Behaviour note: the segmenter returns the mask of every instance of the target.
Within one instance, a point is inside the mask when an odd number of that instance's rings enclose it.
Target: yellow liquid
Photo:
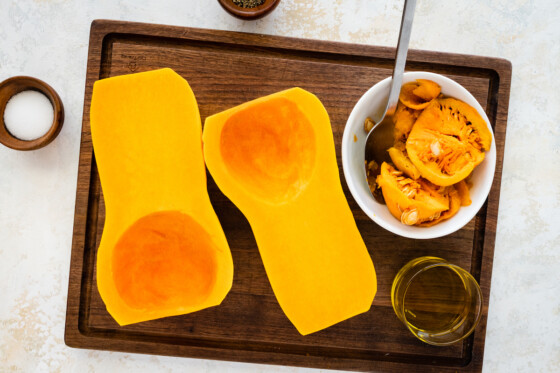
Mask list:
[[[394,310],[397,316],[410,330],[417,337],[424,342],[435,345],[449,345],[465,338],[473,332],[479,320],[482,308],[482,299],[480,289],[477,282],[467,271],[440,258],[425,256],[410,261],[397,274],[393,282],[391,293],[391,299]]]
[[[468,319],[473,310],[469,307],[471,296],[461,278],[452,268],[439,266],[420,272],[409,285],[404,298],[404,311],[407,322],[412,328],[432,334],[445,333],[458,328]]]

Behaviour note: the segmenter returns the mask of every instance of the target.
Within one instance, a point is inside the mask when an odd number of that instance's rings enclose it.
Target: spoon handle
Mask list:
[[[390,92],[385,115],[390,116],[394,114],[398,102],[407,55],[416,4],[416,0],[405,0],[397,48],[396,52],[395,63],[392,78]]]

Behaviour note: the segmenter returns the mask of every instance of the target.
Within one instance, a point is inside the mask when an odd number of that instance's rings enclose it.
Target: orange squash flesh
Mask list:
[[[400,102],[411,109],[420,110],[426,108],[430,103],[434,99],[440,94],[441,90],[440,86],[436,83],[425,79],[418,79],[417,81],[404,84],[401,89],[399,96]]]
[[[377,285],[374,267],[342,190],[335,154],[333,136],[327,112],[315,96],[299,88],[295,88],[255,100],[207,118],[205,123],[203,136],[205,160],[209,170],[221,191],[234,202],[249,220],[272,288],[282,309],[300,333],[304,335],[315,332],[368,310],[373,300]]]
[[[401,172],[402,172],[411,178],[415,180],[420,178],[420,173],[416,167],[412,163],[404,152],[399,149],[395,147],[392,147],[387,150],[392,161],[396,168]]]
[[[449,200],[435,190],[428,184],[420,180],[416,181],[403,176],[401,171],[399,171],[384,161],[381,166],[381,171],[377,178],[377,183],[382,190],[384,198],[389,210],[393,216],[405,224],[412,225],[425,221],[430,220],[444,211],[449,209]],[[408,213],[414,211],[414,218],[409,220]]]
[[[442,212],[440,216],[436,219],[430,221],[426,221],[419,224],[419,226],[428,227],[432,226],[450,218],[457,214],[461,206],[461,198],[457,190],[452,186],[451,186],[447,193],[449,201],[449,209]]]
[[[485,122],[474,108],[463,102],[452,98],[433,100],[417,119],[408,137],[406,144],[406,150],[411,161],[425,178],[437,185],[448,186],[455,184],[467,177],[477,165],[483,161],[486,150],[490,149],[491,143],[491,134]]]
[[[313,171],[315,151],[315,141],[313,128],[306,117],[298,108],[296,104],[285,98],[279,98],[273,101],[263,102],[250,110],[243,111],[230,117],[221,134],[220,149],[222,157],[230,171],[243,186],[259,197],[269,201],[282,202],[294,197],[304,188]],[[246,126],[250,122],[250,131]]]
[[[205,230],[190,216],[176,211],[155,212],[138,220],[125,231],[115,246],[112,263],[114,281],[121,298],[131,307],[136,309],[149,308],[191,306],[203,302],[211,291],[216,279],[216,247]]]
[[[450,218],[457,214],[461,206],[471,205],[470,193],[465,180],[475,167],[484,160],[485,152],[491,147],[492,137],[486,123],[475,109],[466,103],[452,98],[443,98],[440,85],[429,80],[420,79],[402,85],[399,100],[393,119],[394,125],[394,145],[387,150],[394,166],[383,163],[376,180],[373,184],[369,177],[369,167],[365,166],[370,188],[374,194],[380,189],[390,213],[404,224],[428,227]],[[426,198],[426,194],[433,199]]]
[[[395,125],[394,132],[394,139],[395,143],[401,142],[405,142],[414,124],[421,112],[421,110],[417,110],[411,109],[406,106],[401,102],[399,102],[396,109],[395,113],[392,118]]]
[[[413,90],[413,94],[418,97],[426,101],[430,101],[438,97],[441,91],[441,87],[436,83],[429,80],[423,79],[418,79],[417,82],[419,85],[417,88]]]
[[[461,206],[468,206],[472,204],[472,201],[470,197],[470,193],[469,188],[465,180],[461,180],[460,182],[454,185],[454,186],[458,193],[461,200]]]
[[[195,97],[186,81],[169,68],[154,71],[116,77],[97,81],[94,86],[90,112],[92,139],[105,202],[106,214],[104,229],[97,255],[97,282],[99,291],[108,311],[120,325],[124,325],[169,316],[184,314],[220,304],[232,286],[233,263],[225,236],[208,198],[201,140],[201,122]]]

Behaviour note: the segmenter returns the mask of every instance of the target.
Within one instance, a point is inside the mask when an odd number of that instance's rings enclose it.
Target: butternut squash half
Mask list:
[[[303,89],[295,88],[252,101],[212,116],[206,119],[203,133],[204,153],[207,167],[222,192],[232,200],[249,220],[272,288],[282,309],[302,335],[312,333],[369,310],[377,288],[374,266],[359,232],[341,187],[335,152],[332,130],[327,112],[317,97]]]
[[[184,314],[220,304],[232,286],[233,268],[231,255],[225,236],[209,200],[201,139],[201,123],[196,99],[188,83],[171,69],[163,69],[154,71],[116,77],[97,81],[94,86],[90,113],[92,139],[106,207],[106,218],[102,237],[97,255],[97,282],[99,291],[108,311],[120,325],[129,324],[169,316]]]

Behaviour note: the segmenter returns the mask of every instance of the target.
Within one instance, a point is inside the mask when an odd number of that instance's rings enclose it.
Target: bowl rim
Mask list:
[[[15,76],[5,80],[0,83],[0,143],[12,149],[23,151],[35,150],[44,147],[53,141],[58,135],[62,128],[64,120],[64,107],[59,95],[52,87],[42,80],[29,76]],[[49,100],[53,108],[53,121],[48,131],[42,136],[33,140],[22,140],[12,135],[7,129],[4,120],[4,111],[8,101],[17,94],[27,90],[32,90],[37,91],[45,95]]]
[[[220,4],[227,12],[236,17],[241,19],[248,20],[255,20],[265,16],[274,10],[281,0],[267,0],[262,4],[254,8],[242,8],[233,4],[233,0],[217,0]]]
[[[391,232],[400,236],[416,239],[431,239],[446,236],[459,230],[472,220],[486,201],[494,181],[496,162],[496,147],[494,131],[490,122],[484,110],[473,95],[459,83],[443,75],[435,73],[422,71],[405,72],[403,78],[403,84],[418,79],[427,79],[437,81],[443,81],[455,87],[461,94],[471,99],[473,106],[486,122],[492,135],[492,142],[491,149],[486,153],[485,162],[490,158],[492,162],[487,165],[486,173],[491,174],[483,185],[477,196],[476,200],[472,198],[472,204],[466,207],[470,208],[469,215],[464,215],[461,221],[457,220],[457,215],[448,220],[456,224],[447,224],[444,229],[437,225],[430,227],[405,226],[401,227],[393,223],[403,224],[396,220],[390,223],[375,214],[374,210],[361,197],[357,185],[360,181],[355,179],[364,175],[354,175],[351,169],[351,146],[353,142],[353,136],[356,132],[352,125],[358,120],[358,110],[374,97],[378,90],[383,89],[388,94],[391,76],[376,83],[363,94],[353,108],[346,123],[341,144],[341,154],[344,176],[348,187],[352,196],[363,212],[378,225]],[[372,201],[374,197],[370,195],[367,202]]]

